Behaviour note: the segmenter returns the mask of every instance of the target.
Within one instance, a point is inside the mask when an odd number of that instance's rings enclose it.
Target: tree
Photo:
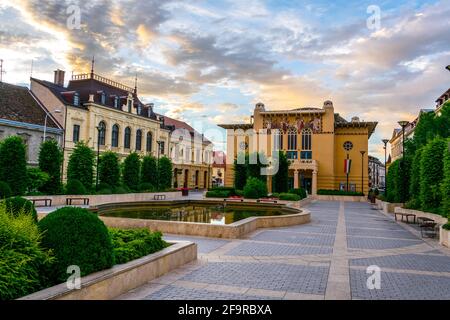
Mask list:
[[[139,155],[134,152],[127,156],[124,162],[123,173],[123,181],[125,185],[133,191],[137,191],[139,189],[140,179],[140,167],[141,165]]]
[[[143,183],[150,184],[153,188],[157,187],[157,180],[158,176],[157,171],[157,160],[155,157],[151,156],[145,156],[143,159],[142,163],[141,178],[141,183]]]
[[[283,193],[288,192],[288,172],[289,166],[290,164],[285,152],[279,151],[278,156],[278,171],[273,177],[273,192],[279,193]]]
[[[412,158],[409,154],[399,159],[399,170],[395,180],[396,192],[396,202],[403,203],[407,202],[410,198],[409,194],[410,178],[411,166],[412,162]]]
[[[411,201],[408,206],[416,209],[420,209],[420,173],[421,161],[423,150],[423,148],[419,148],[416,152],[413,159],[411,167],[410,178],[410,183],[409,190]]]
[[[67,177],[68,181],[76,179],[80,181],[88,191],[92,189],[94,160],[95,156],[93,151],[83,142],[78,142],[75,147],[75,148],[70,156],[68,166],[67,173]]]
[[[256,153],[256,152],[249,155],[246,155],[247,173],[247,177],[254,177],[259,179],[264,182],[268,181],[267,180],[267,176],[261,174],[262,168],[264,168],[268,166],[267,164],[267,160],[266,156],[262,153]]]
[[[449,147],[444,139],[437,137],[429,142],[424,148],[421,161],[420,180],[420,197],[422,209],[426,211],[434,211],[440,207],[441,201],[441,182],[443,179],[443,162],[444,150]]]
[[[392,203],[395,202],[399,202],[398,190],[396,184],[398,180],[400,159],[398,159],[391,163],[391,164],[388,169],[386,180],[386,183],[388,187],[387,190],[387,201]]]
[[[450,139],[447,139],[447,143],[448,147],[444,149],[443,156],[443,178],[441,186],[442,209],[443,214],[449,214],[450,212]]]
[[[48,174],[49,178],[47,182],[40,187],[40,191],[49,194],[57,194],[62,191],[61,174],[61,167],[62,163],[63,155],[56,141],[54,140],[49,140],[42,143],[40,147],[39,156],[39,166],[40,170]]]
[[[246,198],[253,199],[257,199],[262,197],[266,197],[268,192],[267,189],[267,184],[260,179],[255,177],[249,177],[243,191],[244,191],[244,197]]]
[[[165,156],[161,158],[160,157],[158,164],[158,175],[159,187],[162,191],[163,190],[171,188],[172,184],[172,176],[173,166],[171,160]]]
[[[22,195],[26,192],[27,184],[26,149],[25,145],[20,137],[16,136],[6,138],[0,145],[0,181],[3,181],[7,183],[11,189],[13,195]]]
[[[103,153],[100,158],[99,165],[99,179],[100,183],[104,183],[108,185],[113,188],[119,186],[120,182],[120,172],[119,159],[117,154],[111,151]]]
[[[449,138],[450,136],[450,102],[446,102],[442,107],[440,111],[440,115],[435,118],[435,124],[436,134],[441,137],[444,138]]]
[[[414,136],[413,140],[416,148],[419,148],[426,145],[429,140],[436,136],[435,121],[435,116],[434,112],[424,112],[420,114],[418,122],[416,127],[414,130]]]
[[[240,153],[234,163],[234,185],[236,190],[243,190],[246,184],[247,178],[247,170],[246,161],[242,161],[245,163],[238,163],[238,160],[242,159],[245,159],[245,154]]]
[[[28,192],[32,193],[34,192],[38,192],[39,190],[43,190],[43,186],[47,184],[50,179],[50,177],[48,173],[42,171],[41,169],[32,167],[27,169],[28,184],[27,186]]]

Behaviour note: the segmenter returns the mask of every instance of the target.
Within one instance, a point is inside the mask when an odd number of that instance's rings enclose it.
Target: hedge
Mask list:
[[[109,268],[114,264],[114,257],[113,248],[110,235],[104,223],[94,214],[85,209],[72,207],[64,207],[49,214],[39,222],[39,228],[43,233],[42,245],[46,248],[51,249],[55,255],[56,260],[52,274],[52,279],[56,282],[64,282],[68,279],[67,268],[72,265],[79,266],[81,273],[81,277],[95,272]]]
[[[16,217],[22,214],[30,215],[35,222],[37,223],[38,219],[37,212],[32,202],[22,197],[18,196],[16,197],[12,197],[5,200],[6,211]]]
[[[345,191],[337,190],[331,190],[321,189],[316,193],[319,195],[328,195],[347,196],[362,196],[364,195],[360,192]]]
[[[291,189],[289,192],[289,193],[299,195],[301,198],[302,199],[306,198],[307,196],[306,190],[302,188],[298,188],[296,189]]]
[[[7,183],[11,189],[13,195],[22,195],[25,193],[27,186],[26,153],[26,148],[21,137],[16,136],[12,136],[7,138],[0,143],[0,181],[3,181]]]
[[[77,179],[72,179],[67,182],[65,193],[68,195],[83,195],[87,194],[87,191],[84,185]]]
[[[49,178],[39,189],[41,191],[47,194],[57,194],[61,193],[62,189],[61,176],[61,168],[63,156],[62,152],[59,147],[57,142],[54,140],[49,140],[42,143],[40,147],[39,156],[38,163],[39,161],[39,169],[48,174]]]
[[[278,197],[280,200],[289,201],[297,201],[302,200],[301,196],[297,195],[298,194],[286,193],[280,193],[278,196]]]
[[[9,197],[13,194],[12,193],[11,189],[8,184],[2,181],[0,181],[0,199],[4,199]]]
[[[267,184],[259,179],[260,178],[253,177],[249,177],[246,184],[244,188],[244,197],[250,199],[256,199],[264,197],[266,197],[268,193],[267,188]]]
[[[111,151],[107,151],[102,154],[100,158],[99,165],[99,180],[100,184],[107,184],[111,188],[118,186],[120,183],[120,173],[119,158],[117,154]],[[99,184],[99,190],[106,189],[103,187],[102,189]]]
[[[205,196],[208,198],[228,198],[231,194],[231,192],[226,190],[212,190],[205,193],[207,194]]]
[[[173,170],[173,166],[171,160],[165,156],[164,156],[158,160],[158,173],[159,189],[161,190],[165,190],[171,188],[172,184]]]
[[[443,154],[444,154],[443,159],[443,174],[444,178],[443,178],[441,186],[442,200],[442,212],[448,214],[446,215],[450,215],[450,143],[450,139],[447,139],[447,143],[449,147],[449,148],[445,148]]]
[[[133,152],[128,155],[124,161],[123,174],[123,181],[125,185],[133,191],[137,191],[139,189],[140,177],[140,167],[141,165],[138,153]]]
[[[149,189],[155,189],[157,186],[157,180],[158,176],[157,167],[157,160],[155,157],[151,156],[145,156],[142,161],[141,176],[141,183],[151,186]]]
[[[68,166],[67,171],[67,181],[75,180],[79,180],[89,192],[92,188],[93,176],[94,154],[92,150],[88,146],[82,142],[78,142],[76,146],[69,158]]]

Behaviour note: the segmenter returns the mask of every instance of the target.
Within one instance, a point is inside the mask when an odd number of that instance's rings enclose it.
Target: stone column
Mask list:
[[[299,177],[298,173],[299,174],[298,170],[294,170],[294,187],[295,189],[299,188]]]
[[[313,196],[317,195],[317,172],[318,174],[317,170],[313,170],[312,183],[312,194]]]

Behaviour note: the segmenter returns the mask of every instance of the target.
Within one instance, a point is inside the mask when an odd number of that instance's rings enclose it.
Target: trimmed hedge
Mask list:
[[[102,154],[99,161],[99,180],[100,182],[98,190],[107,189],[104,187],[100,187],[100,184],[107,184],[110,188],[118,186],[120,183],[120,173],[119,158],[117,154],[111,151],[107,151]]]
[[[118,229],[109,229],[109,233],[110,233],[114,250],[115,260],[116,264],[123,264],[161,250],[169,246],[162,238],[162,234],[159,232],[151,232],[147,229],[132,229],[128,230]]]
[[[67,173],[67,181],[78,180],[84,185],[85,189],[90,191],[92,188],[93,179],[94,153],[84,142],[77,143],[75,148],[70,156],[68,164]]]
[[[264,197],[266,197],[268,193],[267,188],[267,184],[259,179],[260,178],[253,177],[249,177],[246,184],[244,188],[244,197],[250,199],[256,199]]]
[[[320,189],[322,190],[318,190],[317,194],[320,195],[328,195],[345,196],[362,196],[364,195],[360,192],[345,191],[337,190],[330,190]]]
[[[286,193],[280,193],[278,196],[278,197],[280,200],[289,201],[298,201],[302,200],[301,196],[297,195],[298,194]]]
[[[444,178],[443,178],[441,186],[442,200],[442,212],[448,214],[446,215],[450,215],[450,149],[446,148],[443,153],[444,153],[443,162],[443,174]],[[450,147],[450,139],[447,139],[447,143]]]
[[[134,152],[129,154],[124,161],[123,174],[123,181],[125,185],[133,191],[138,191],[139,187],[140,179],[140,167],[141,165],[139,155]]]
[[[171,161],[168,157],[164,156],[163,157],[159,159],[158,166],[158,173],[159,189],[162,190],[166,190],[171,188],[172,186],[173,169],[173,165]]]
[[[231,192],[226,190],[220,191],[222,190],[211,190],[213,191],[208,191],[205,196],[208,198],[228,198],[231,194]]]
[[[2,181],[0,181],[0,199],[3,199],[11,197],[12,193],[11,189],[7,183]]]
[[[39,189],[41,192],[48,194],[57,194],[61,193],[62,189],[61,176],[61,167],[63,158],[63,154],[56,141],[57,140],[49,140],[42,143],[40,147],[39,156],[38,163],[39,161],[39,169],[48,174],[49,178]]]
[[[0,143],[0,180],[6,182],[11,189],[13,195],[22,195],[25,193],[27,186],[26,152],[26,148],[22,139],[18,136],[12,136],[7,138]]]
[[[87,194],[87,191],[85,187],[79,180],[75,179],[70,179],[72,180],[69,180],[66,186],[66,194],[69,195],[82,195]]]
[[[301,188],[296,188],[298,189],[292,189],[288,192],[291,194],[295,194],[301,197],[301,199],[303,199],[307,197],[307,194],[305,189]]]
[[[22,214],[30,215],[35,222],[39,221],[38,220],[37,212],[32,202],[22,197],[18,196],[17,197],[7,198],[5,202],[6,211],[16,217]]]
[[[43,233],[42,245],[46,248],[51,249],[55,255],[56,260],[52,274],[52,279],[57,282],[64,282],[68,279],[67,268],[72,265],[76,265],[80,267],[81,273],[81,277],[95,272],[109,268],[114,265],[114,253],[111,238],[107,228],[101,220],[94,214],[85,209],[72,207],[64,207],[49,214],[38,223],[39,228]]]
[[[157,160],[155,157],[151,156],[145,156],[142,161],[141,172],[141,183],[143,184],[147,184],[149,187],[146,189],[156,189],[157,185],[158,172],[157,169]]]

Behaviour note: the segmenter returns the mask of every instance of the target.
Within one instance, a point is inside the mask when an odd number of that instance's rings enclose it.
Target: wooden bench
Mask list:
[[[44,206],[52,206],[52,199],[48,198],[43,198],[41,199],[33,199],[29,200],[33,203],[33,205],[37,206],[36,203],[39,202],[44,202]]]
[[[89,198],[85,197],[72,197],[70,198],[66,198],[66,205],[72,205],[72,204],[74,200],[83,201],[83,205],[89,205],[89,200],[90,202]]]
[[[154,195],[154,200],[166,200],[166,195]]]
[[[274,199],[266,199],[262,198],[264,199],[259,199],[258,198],[257,203],[265,202],[268,203],[272,203],[276,204],[278,201]]]
[[[421,220],[423,220],[423,222],[419,225],[421,232],[422,239],[425,235],[427,235],[428,233],[428,237],[433,238],[435,238],[437,235],[438,224],[434,222],[434,220],[426,218]]]
[[[416,216],[415,214],[405,213],[394,213],[395,219],[397,222],[397,215],[401,215],[401,221],[404,222],[404,217],[406,217],[406,222],[409,223],[410,223],[409,221],[409,217],[413,217],[413,223],[416,223]]]

